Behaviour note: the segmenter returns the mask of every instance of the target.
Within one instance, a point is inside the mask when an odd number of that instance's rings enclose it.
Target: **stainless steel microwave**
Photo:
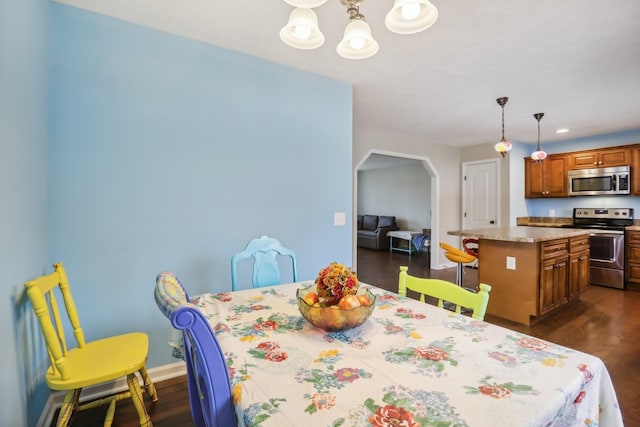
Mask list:
[[[606,195],[621,195],[630,194],[630,166],[615,167],[591,169],[582,169],[570,170],[568,173],[568,192],[569,196]]]

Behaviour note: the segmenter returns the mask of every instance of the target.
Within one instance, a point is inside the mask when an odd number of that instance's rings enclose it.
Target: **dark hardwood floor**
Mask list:
[[[485,321],[595,355],[603,360],[608,369],[615,387],[625,423],[629,427],[640,426],[640,338],[640,292],[593,286],[579,298],[581,299],[560,312],[530,327],[488,316]],[[358,249],[358,275],[361,281],[396,292],[400,265],[408,265],[410,274],[425,277],[436,277],[455,282],[455,268],[431,272],[426,254],[408,255],[403,253]],[[155,403],[144,400],[155,427],[170,427],[193,426],[188,399],[186,377],[179,377],[157,383],[159,401]],[[125,427],[138,425],[136,414],[131,403],[127,400],[118,402],[113,427]],[[74,416],[71,426],[101,426],[104,416],[104,409],[84,411]],[[474,286],[477,280],[477,269],[464,268],[464,286]]]

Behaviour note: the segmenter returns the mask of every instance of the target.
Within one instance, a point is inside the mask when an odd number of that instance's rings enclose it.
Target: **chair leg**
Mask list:
[[[127,381],[131,395],[131,398],[139,416],[140,424],[141,427],[152,427],[152,423],[144,405],[144,402],[141,389],[136,375],[134,373],[127,375]]]
[[[57,427],[66,427],[70,421],[71,417],[78,405],[79,401],[79,397],[82,389],[73,389],[75,390],[70,390],[66,393],[58,416]]]
[[[144,388],[146,389],[147,393],[151,398],[153,402],[156,402],[158,399],[157,393],[154,385],[149,376],[147,372],[146,367],[143,366],[139,371],[144,383]]]

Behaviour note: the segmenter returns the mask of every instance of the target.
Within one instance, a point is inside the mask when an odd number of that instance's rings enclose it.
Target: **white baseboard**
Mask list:
[[[124,377],[114,381],[83,389],[80,399],[81,402],[92,400],[123,391],[129,388]],[[153,368],[146,370],[153,382],[156,383],[186,374],[186,367],[185,362],[182,361]],[[57,409],[59,409],[64,399],[65,392],[61,391],[55,391],[50,394],[36,427],[46,427],[50,426]]]

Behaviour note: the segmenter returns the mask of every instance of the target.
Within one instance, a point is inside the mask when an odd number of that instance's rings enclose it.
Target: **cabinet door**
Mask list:
[[[631,149],[631,195],[640,195],[640,147],[634,145]]]
[[[637,284],[640,284],[640,232],[632,231],[626,233],[625,274],[625,278],[626,282]]]
[[[551,155],[541,162],[537,162],[529,158],[525,158],[525,198],[565,197],[567,197],[567,180],[566,169],[567,157],[564,155]]]
[[[594,168],[598,167],[598,155],[596,151],[590,151],[584,152],[575,153],[570,156],[571,161],[570,165],[570,169],[579,169]]]
[[[544,197],[544,190],[545,192],[544,182],[545,172],[544,174],[545,166],[544,161],[539,163],[529,158],[525,158],[525,198],[540,198]]]
[[[631,161],[631,154],[630,149],[626,148],[622,148],[618,149],[614,149],[602,150],[599,154],[599,162],[598,167],[628,166],[630,165]]]
[[[567,289],[568,271],[567,267],[568,261],[568,256],[556,258],[550,258],[542,263],[540,278],[540,289],[539,312],[540,315],[544,314],[567,302]]]
[[[631,150],[628,148],[613,148],[609,149],[591,150],[588,151],[572,153],[570,157],[570,169],[598,168],[599,167],[626,166],[631,165]]]
[[[589,285],[589,251],[583,251],[583,252],[572,254],[569,259],[569,275],[568,298],[569,301],[576,299],[579,295],[579,294],[587,289]]]
[[[567,189],[568,181],[566,170],[566,156],[558,156],[552,155],[545,160],[546,164],[546,168],[545,172],[547,180],[547,197],[567,197],[568,193]]]

